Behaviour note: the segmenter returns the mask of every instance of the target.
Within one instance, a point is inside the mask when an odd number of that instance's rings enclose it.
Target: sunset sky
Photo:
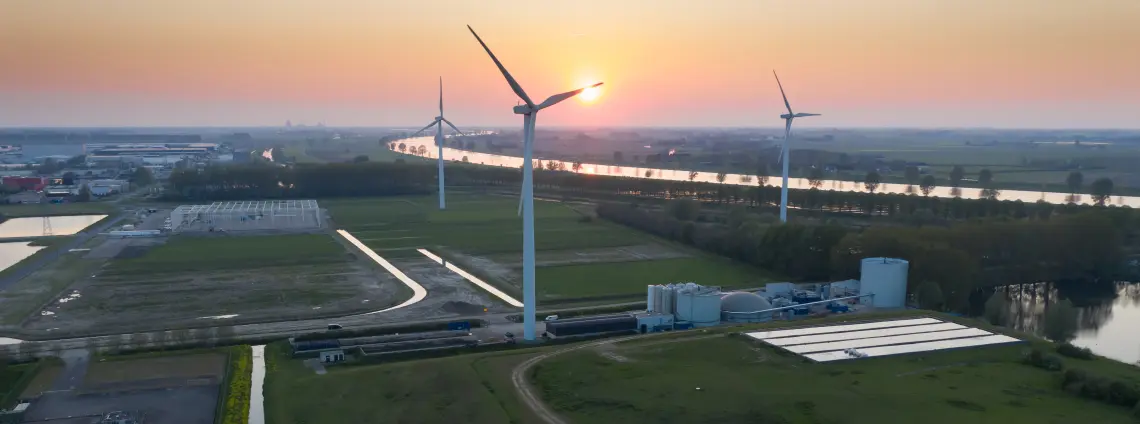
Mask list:
[[[578,0],[574,1],[436,0],[1,0],[0,5],[0,126],[218,126],[324,122],[332,126],[421,126],[436,116],[437,78],[443,76],[446,116],[457,125],[513,125],[522,121],[510,112],[517,99],[464,25],[472,24],[535,101],[597,80],[606,82],[601,96],[591,104],[573,100],[543,112],[538,125],[641,126],[779,126],[782,103],[771,69],[778,70],[795,109],[824,116],[802,121],[805,127],[864,127],[1140,128],[1140,0]]]

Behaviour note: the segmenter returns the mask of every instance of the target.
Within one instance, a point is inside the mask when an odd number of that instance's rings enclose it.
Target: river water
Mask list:
[[[1006,292],[1008,299],[1007,306],[1014,328],[1041,334],[1045,313],[1049,307],[1062,299],[1069,299],[1078,310],[1076,338],[1071,342],[1075,345],[1088,348],[1097,354],[1128,363],[1137,363],[1140,359],[1140,332],[1136,327],[1140,322],[1140,283],[1122,283],[1105,287],[1079,286],[1075,287],[1045,283],[1007,287]]]
[[[689,170],[649,168],[583,163],[580,173],[589,174],[682,181],[689,180]],[[1019,200],[1030,203],[1041,200],[1056,204],[1074,203],[1092,204],[1092,196],[1082,195],[1073,196],[1067,193],[1023,191],[1019,190],[1000,190],[998,200]],[[445,147],[443,151],[444,159],[450,161],[460,161],[466,156],[468,163],[517,168],[522,166],[523,159],[519,157],[468,151]],[[975,199],[983,197],[981,188],[957,188],[940,186],[931,191],[930,196],[946,198],[958,197]],[[866,192],[863,182],[831,180],[823,180],[820,189],[841,191]],[[426,149],[426,157],[436,158],[436,148],[432,137],[418,137],[397,141],[407,145],[408,150],[422,146]],[[755,175],[727,174],[724,184],[752,186],[756,184]],[[1107,203],[1120,206],[1140,207],[1140,197],[1124,196],[1113,196]],[[907,194],[908,184],[881,184],[876,191],[880,193]],[[808,189],[812,188],[807,178],[789,178],[789,189]],[[713,172],[698,172],[693,181],[715,183],[717,174]],[[771,176],[766,184],[770,186],[781,186],[781,177]],[[562,164],[567,171],[571,169],[572,162],[555,160],[553,162]],[[747,177],[750,181],[743,181],[741,177]],[[541,159],[544,165],[550,160]]]
[[[33,237],[53,235],[57,236],[75,234],[107,216],[108,215],[76,215],[72,216],[58,216],[46,217],[51,227],[45,225],[45,217],[29,217],[13,218],[0,223],[0,238]]]

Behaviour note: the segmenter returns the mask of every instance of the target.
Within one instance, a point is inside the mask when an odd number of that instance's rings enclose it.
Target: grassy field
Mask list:
[[[164,244],[150,249],[140,256],[131,258],[112,260],[105,274],[114,275],[149,273],[170,273],[219,270],[224,269],[246,269],[281,266],[316,265],[344,262],[348,258],[343,246],[326,234],[293,234],[268,236],[174,237]]]
[[[541,291],[546,298],[575,298],[623,294],[644,296],[647,285],[665,282],[695,282],[703,285],[733,288],[759,287],[773,280],[766,271],[726,259],[707,257],[687,258],[647,261],[605,263],[543,267],[536,268],[536,280],[541,282]]]
[[[629,297],[642,296],[646,284],[690,281],[728,287],[761,286],[773,278],[760,270],[722,258],[707,255],[629,228],[590,218],[565,203],[535,202],[538,296],[541,301],[556,302],[577,299]],[[517,198],[485,195],[450,194],[446,210],[438,211],[436,196],[371,199],[332,200],[324,203],[338,226],[348,231],[379,254],[389,258],[420,258],[417,248],[444,249],[452,260],[509,293],[519,294],[521,285],[521,220],[517,216]]]
[[[536,422],[513,395],[509,380],[510,368],[524,356],[514,352],[481,354],[370,366],[329,367],[327,375],[317,375],[298,360],[289,358],[286,345],[274,344],[267,348],[268,373],[265,386],[266,422],[272,424],[402,423],[435,424],[467,423],[476,424],[529,423]]]
[[[52,216],[80,215],[97,214],[110,214],[117,210],[114,204],[99,202],[86,202],[84,203],[44,204],[8,204],[0,205],[0,214],[6,218]]]
[[[60,257],[29,275],[0,291],[0,326],[18,325],[23,319],[77,280],[96,271],[102,265],[102,261],[84,259],[85,252],[61,252]],[[93,239],[79,247],[90,248],[99,243],[99,239]],[[35,253],[40,254],[50,255],[49,247]]]
[[[45,363],[37,362],[11,365],[6,363],[7,358],[0,358],[0,371],[0,410],[11,408],[15,405],[27,387],[45,367]]]
[[[1026,345],[977,348],[822,364],[815,364],[727,333],[743,329],[719,327],[701,331],[668,333],[640,340],[575,351],[540,362],[527,377],[546,403],[570,423],[833,423],[866,424],[919,422],[936,424],[1036,422],[1045,423],[1132,423],[1131,410],[1082,399],[1060,390],[1060,374],[1019,363]],[[363,422],[470,423],[541,423],[521,402],[510,382],[510,370],[533,355],[568,346],[553,346],[370,365],[333,366],[322,376],[289,357],[285,346],[272,345],[268,351],[269,371],[265,388],[267,422],[274,424]],[[1066,359],[1066,365],[1113,377],[1140,381],[1140,370],[1126,364],[1100,359],[1085,361]],[[788,322],[743,326],[747,329],[789,326]],[[917,310],[878,316],[916,315]],[[813,321],[838,321],[844,317],[832,317]]]
[[[1059,373],[1046,371],[1020,363],[1025,345],[978,348],[831,363],[813,363],[741,337],[714,335],[703,339],[698,332],[664,343],[657,340],[616,345],[609,352],[625,359],[620,362],[590,350],[570,353],[539,364],[530,377],[550,406],[573,422],[739,423],[750,422],[795,423],[876,423],[899,422],[946,423],[1068,422],[1133,423],[1130,409],[1080,399],[1061,390]],[[1066,364],[1140,382],[1140,369],[1106,360],[1071,362]]]

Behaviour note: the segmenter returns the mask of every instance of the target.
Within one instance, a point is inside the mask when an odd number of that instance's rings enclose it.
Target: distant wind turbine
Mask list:
[[[415,137],[434,126],[436,126],[435,144],[438,150],[437,162],[438,172],[439,210],[445,210],[445,183],[444,176],[443,143],[444,139],[442,125],[445,123],[460,135],[464,134],[443,116],[443,107],[442,78],[440,77],[439,115],[429,124],[411,136]]]
[[[530,341],[535,340],[535,249],[533,187],[533,169],[532,156],[537,112],[577,95],[586,89],[603,85],[600,82],[590,86],[551,96],[539,104],[535,104],[473,29],[468,24],[468,29],[472,33],[503,75],[513,91],[524,103],[513,108],[513,113],[523,115],[523,123],[524,147],[522,192],[523,242],[524,339]]]
[[[789,178],[789,148],[790,134],[793,120],[800,117],[819,116],[821,114],[809,113],[794,113],[791,108],[785,93],[774,69],[773,73],[776,79],[788,113],[779,116],[786,121],[786,129],[784,141],[781,150],[781,156],[779,160],[782,162],[782,180],[781,193],[780,216],[781,222],[787,222],[787,206]]]

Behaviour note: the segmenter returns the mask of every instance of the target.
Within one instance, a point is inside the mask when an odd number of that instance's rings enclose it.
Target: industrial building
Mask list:
[[[321,228],[323,224],[321,210],[315,200],[275,200],[267,201],[214,202],[208,205],[180,205],[170,213],[170,225],[172,231],[227,231],[250,230],[299,230]]]
[[[719,287],[703,286],[692,282],[647,286],[647,311],[627,314],[547,321],[547,332],[557,337],[625,331],[652,332],[714,326],[723,323],[748,323],[765,322],[780,318],[794,318],[814,313],[843,313],[865,308],[905,308],[906,300],[908,261],[891,258],[867,258],[862,261],[861,280],[848,280],[818,284],[799,284],[788,282],[769,283],[764,289],[756,293],[741,291],[724,292]]]

